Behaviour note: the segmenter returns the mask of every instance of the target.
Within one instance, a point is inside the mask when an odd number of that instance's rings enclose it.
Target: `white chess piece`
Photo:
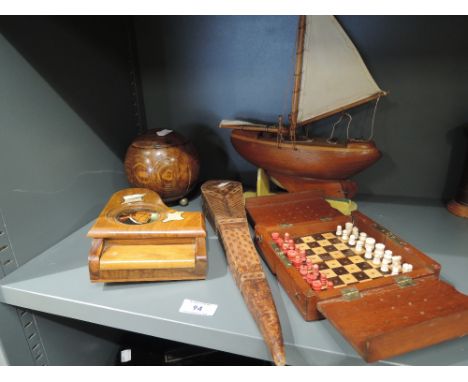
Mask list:
[[[389,272],[389,270],[388,263],[386,261],[382,261],[381,267],[380,268],[381,272],[385,273]]]
[[[372,263],[376,265],[380,265],[381,263],[381,259],[380,255],[376,254],[375,253],[374,251],[374,255]]]
[[[370,260],[371,259],[373,258],[373,253],[375,241],[375,239],[371,238],[367,238],[365,241],[365,250],[366,248],[365,258]]]
[[[341,238],[344,243],[347,243],[349,238],[348,233],[345,229],[342,234],[342,237]]]
[[[402,257],[400,256],[392,256],[392,263],[397,263],[395,262],[401,263],[402,259]]]
[[[400,256],[392,256],[391,263],[392,261],[392,266],[391,264],[392,270],[392,274],[398,274],[401,270],[402,266],[401,265],[401,261],[402,257]],[[393,271],[395,272],[397,273],[393,273]]]
[[[402,266],[402,273],[408,273],[412,271],[413,269],[413,268],[412,264],[406,263],[405,262]]]
[[[354,234],[351,234],[349,237],[348,245],[353,246],[356,244],[356,238]]]
[[[382,243],[378,243],[375,245],[374,256],[374,257],[378,257],[381,260],[383,258],[384,252],[384,245]]]
[[[341,236],[343,232],[342,230],[342,226],[340,225],[338,225],[336,231],[336,236]]]
[[[371,249],[367,249],[367,247],[365,253],[364,257],[369,260],[371,260],[373,257],[373,250]]]
[[[386,246],[382,243],[379,243],[375,244],[375,250],[379,252],[382,252],[382,256],[383,255],[385,247]]]
[[[394,264],[393,262],[392,266],[392,270],[391,275],[398,275],[401,269],[401,265],[399,264]]]
[[[356,245],[355,249],[356,253],[362,253],[363,251],[363,243],[362,241],[358,241],[356,244]]]
[[[364,241],[365,241],[367,237],[367,233],[365,232],[360,232],[359,236],[359,240]]]
[[[390,250],[385,250],[384,253],[384,258],[388,263],[389,265],[392,261],[392,251]]]
[[[365,241],[366,247],[368,246],[373,248],[372,249],[374,248],[376,240],[375,239],[371,237],[367,237]]]
[[[359,235],[359,228],[355,226],[352,229],[352,234],[357,238]]]

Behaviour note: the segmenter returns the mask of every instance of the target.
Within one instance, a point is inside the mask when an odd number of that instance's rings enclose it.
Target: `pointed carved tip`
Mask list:
[[[284,353],[284,349],[282,349],[272,354],[273,358],[273,361],[276,366],[285,366],[286,364],[286,358]]]

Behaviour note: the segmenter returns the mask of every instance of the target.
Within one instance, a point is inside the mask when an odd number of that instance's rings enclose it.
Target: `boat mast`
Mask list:
[[[292,108],[290,118],[290,136],[292,141],[295,142],[297,123],[299,102],[301,81],[302,79],[303,55],[304,49],[304,44],[306,24],[306,16],[302,14],[299,18],[299,24],[297,37],[296,52],[296,61],[294,77],[294,87],[292,97]]]

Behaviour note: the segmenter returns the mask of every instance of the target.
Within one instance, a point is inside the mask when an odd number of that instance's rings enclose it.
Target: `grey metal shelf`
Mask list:
[[[90,242],[86,235],[92,221],[1,280],[0,287],[0,301],[16,306],[148,335],[263,359],[271,359],[256,326],[247,309],[227,267],[224,253],[212,228],[208,226],[208,247],[209,270],[207,279],[200,281],[110,284],[92,284],[88,278],[87,258]],[[383,200],[358,200],[360,210],[414,245],[442,264],[441,276],[463,292],[468,294],[468,221],[450,215],[441,204],[433,203],[413,203]],[[361,365],[365,364],[350,345],[344,339],[326,320],[315,322],[304,322],[272,274],[268,271],[268,278],[280,316],[286,348],[288,365]],[[379,363],[384,364],[429,365],[468,365],[468,336],[414,352]],[[213,317],[196,316],[179,313],[179,307],[186,298],[219,305]],[[185,210],[200,210],[200,199],[196,198]]]

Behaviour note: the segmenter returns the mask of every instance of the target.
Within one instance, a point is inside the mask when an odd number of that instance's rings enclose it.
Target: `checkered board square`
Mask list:
[[[335,288],[340,288],[354,283],[365,282],[375,279],[388,276],[390,274],[384,274],[380,271],[379,266],[372,263],[372,260],[368,260],[359,254],[355,252],[354,248],[349,246],[332,232],[324,232],[296,238],[294,240],[298,248],[305,250],[307,256],[314,264],[318,264],[320,272],[326,275],[329,281],[333,282]]]

